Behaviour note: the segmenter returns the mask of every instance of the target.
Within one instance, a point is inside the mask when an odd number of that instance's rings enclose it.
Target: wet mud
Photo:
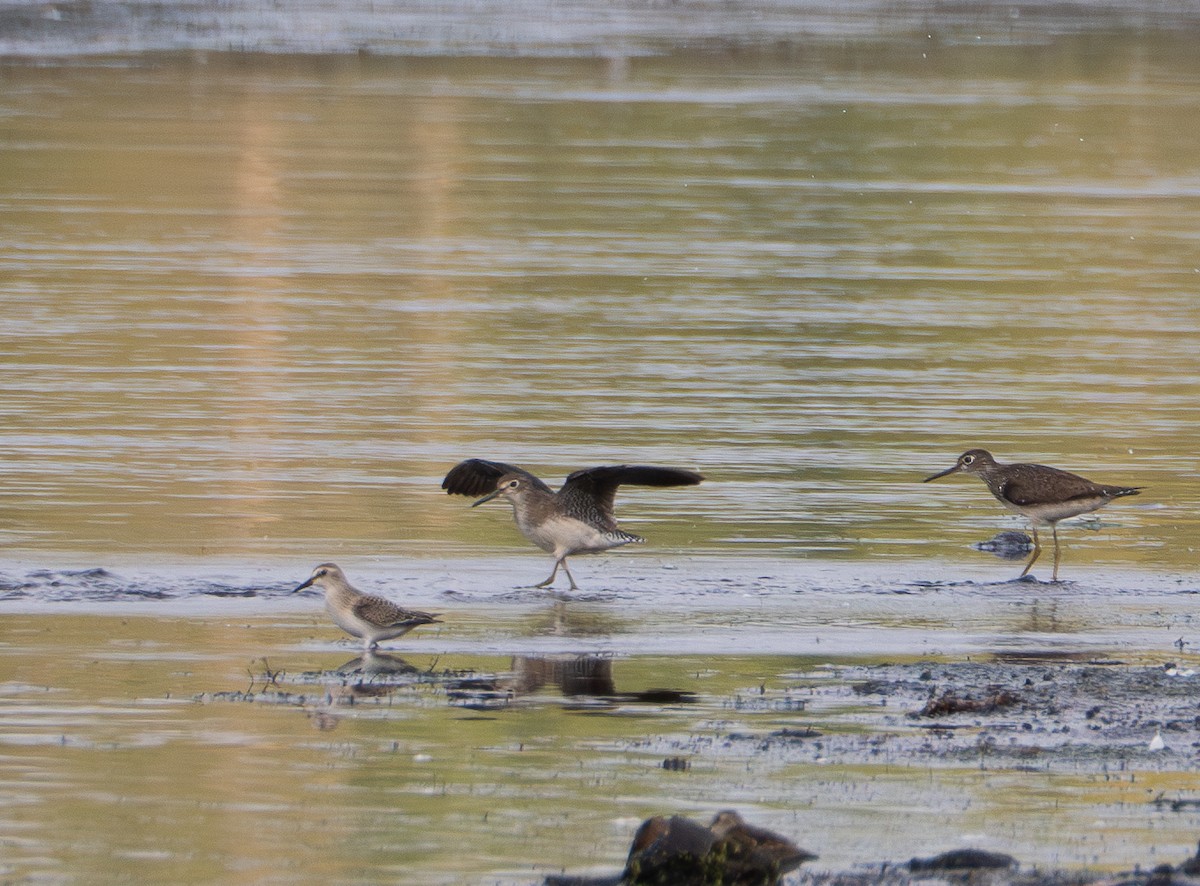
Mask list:
[[[901,770],[960,769],[1088,774],[1114,780],[1194,768],[1200,755],[1200,666],[1191,660],[1150,665],[1085,654],[1007,654],[980,661],[925,661],[872,665],[826,665],[792,675],[786,688],[747,687],[727,697],[711,698],[673,688],[624,693],[615,686],[612,656],[514,656],[509,670],[488,673],[416,666],[400,656],[378,653],[352,659],[336,669],[289,674],[272,671],[265,662],[246,690],[203,693],[195,700],[207,704],[282,704],[303,708],[318,728],[334,728],[340,716],[356,706],[395,706],[423,700],[483,713],[525,704],[615,710],[635,705],[672,706],[691,724],[661,736],[619,741],[618,750],[657,757],[663,770],[682,773],[724,757],[768,761],[777,766],[883,764]],[[547,884],[724,883],[772,883],[853,886],[922,883],[989,884],[1011,886],[1200,883],[1200,859],[1182,857],[1170,865],[1158,859],[1116,875],[1099,859],[1095,868],[1052,869],[1022,863],[1020,858],[967,846],[952,846],[934,856],[899,859],[865,858],[845,871],[820,867],[821,834],[795,835],[811,861],[798,871],[754,870],[723,874],[724,854],[698,868],[703,874],[679,874],[678,868],[644,867],[659,873],[634,876],[615,859],[611,875],[551,875]],[[797,724],[774,728],[712,727],[712,710],[795,715]],[[1183,812],[1200,807],[1200,797],[1157,792],[1145,801],[1158,812]]]
[[[730,697],[707,699],[684,689],[665,687],[622,693],[613,682],[611,656],[513,656],[511,670],[496,673],[415,666],[399,655],[378,652],[353,658],[334,670],[291,673],[275,671],[263,660],[244,690],[220,690],[196,695],[197,701],[331,706],[377,702],[395,704],[418,692],[433,694],[450,705],[474,711],[548,703],[547,685],[559,691],[552,702],[570,707],[697,706],[705,728],[664,738],[637,740],[628,746],[663,753],[664,768],[687,768],[690,759],[731,754],[769,757],[780,763],[862,764],[884,761],[900,766],[971,766],[1026,770],[1093,770],[1116,775],[1132,765],[1140,771],[1184,769],[1200,761],[1200,665],[1137,666],[1116,659],[1067,655],[999,656],[990,661],[827,666],[793,676],[793,684],[782,690],[751,687]],[[714,709],[741,712],[810,713],[802,725],[760,730],[713,730],[707,716]],[[1162,804],[1200,804],[1200,798],[1161,798]]]
[[[1200,690],[1200,674],[1188,666],[1133,666],[1114,659],[1095,658],[1076,661],[1070,655],[1039,657],[1015,655],[984,662],[839,667],[836,686],[811,686],[812,700],[847,702],[857,699],[867,706],[854,717],[866,732],[841,732],[812,737],[784,730],[763,735],[729,734],[722,739],[727,746],[750,742],[765,752],[798,761],[866,762],[883,758],[910,765],[969,764],[1024,769],[1078,769],[1091,766],[1118,772],[1135,758],[1139,769],[1181,766],[1181,760],[1195,761],[1200,745],[1200,712],[1195,701]],[[1164,740],[1162,749],[1149,748],[1157,733]]]

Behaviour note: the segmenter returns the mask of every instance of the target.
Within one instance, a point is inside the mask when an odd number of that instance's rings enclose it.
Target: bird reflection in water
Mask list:
[[[320,731],[331,731],[339,726],[342,716],[338,711],[364,700],[386,698],[392,695],[401,687],[413,684],[422,671],[400,656],[369,650],[333,670],[320,672],[319,676],[325,684],[325,694],[303,706],[311,724]]]
[[[590,696],[597,697],[611,697],[616,693],[612,670],[612,658],[608,656],[514,656],[512,661],[513,687],[515,694],[530,695],[541,691],[548,687],[559,690],[564,697]]]
[[[538,656],[520,655],[512,657],[512,667],[510,673],[490,678],[469,678],[455,681],[447,686],[448,697],[457,704],[475,709],[504,707],[520,698],[544,694],[549,690],[556,691],[569,701],[571,707],[610,708],[625,704],[650,704],[657,705],[688,704],[696,701],[696,695],[685,690],[669,688],[654,688],[640,691],[622,692],[617,689],[613,672],[613,657],[608,655],[567,655]]]
[[[335,669],[338,674],[350,676],[359,676],[383,683],[391,677],[411,677],[421,672],[418,668],[399,656],[374,650],[369,650]]]

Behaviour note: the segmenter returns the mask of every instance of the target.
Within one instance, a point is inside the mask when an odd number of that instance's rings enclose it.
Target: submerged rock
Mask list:
[[[913,872],[928,872],[962,870],[1002,869],[1014,867],[1017,863],[1013,856],[976,849],[951,850],[926,859],[913,858],[908,862],[908,869]]]
[[[987,541],[982,541],[971,545],[977,550],[989,552],[1002,559],[1011,560],[1023,559],[1033,550],[1033,543],[1031,537],[1024,532],[1009,530],[1000,532]]]

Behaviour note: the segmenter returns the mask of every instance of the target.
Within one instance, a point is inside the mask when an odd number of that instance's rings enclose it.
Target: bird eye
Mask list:
[[[515,479],[508,484],[509,488],[515,489],[519,487],[519,481]]]
[[[964,455],[961,460],[963,465],[968,465],[972,464],[975,460],[975,456],[971,455]]]

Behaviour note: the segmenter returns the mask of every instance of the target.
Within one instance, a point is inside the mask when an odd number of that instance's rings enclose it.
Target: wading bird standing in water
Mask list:
[[[1054,545],[1054,563],[1052,580],[1056,582],[1060,555],[1056,524],[1060,520],[1097,510],[1116,498],[1138,494],[1143,487],[1128,487],[1098,484],[1077,475],[1048,466],[1022,463],[999,464],[987,450],[973,449],[962,454],[951,468],[925,478],[927,482],[958,472],[974,474],[984,482],[994,497],[1011,510],[1029,519],[1032,525],[1034,550],[1020,577],[1027,575],[1041,552],[1037,529],[1039,525],[1052,527]]]
[[[349,634],[364,641],[364,650],[369,652],[377,647],[379,641],[399,637],[421,625],[440,623],[438,614],[406,609],[380,596],[365,594],[350,585],[341,569],[333,563],[325,563],[316,567],[310,577],[290,593],[295,593],[314,585],[324,590],[326,610],[335,623]]]
[[[453,467],[441,484],[448,494],[471,496],[482,495],[473,507],[503,496],[512,505],[516,524],[525,537],[555,558],[554,569],[548,578],[535,587],[549,587],[555,579],[560,565],[567,574],[572,591],[578,587],[566,563],[567,556],[580,553],[595,553],[644,539],[619,529],[613,509],[616,490],[621,484],[663,487],[697,485],[704,479],[699,473],[675,468],[628,465],[603,466],[574,471],[556,493],[529,471],[511,465],[480,459],[468,459]]]

